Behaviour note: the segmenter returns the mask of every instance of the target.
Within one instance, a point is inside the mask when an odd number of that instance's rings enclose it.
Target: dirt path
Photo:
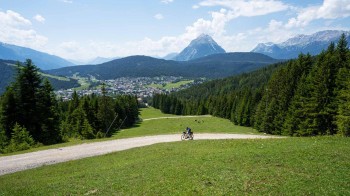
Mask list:
[[[117,151],[127,150],[132,148],[146,146],[158,143],[171,142],[180,141],[180,134],[174,134],[170,135],[166,135],[148,136],[132,138],[112,140],[110,141],[98,142],[54,149],[40,151],[17,155],[0,157],[0,175],[6,174],[47,165],[79,159],[105,154]],[[277,138],[273,136],[255,135],[233,134],[195,134],[195,140],[214,139],[254,139]]]

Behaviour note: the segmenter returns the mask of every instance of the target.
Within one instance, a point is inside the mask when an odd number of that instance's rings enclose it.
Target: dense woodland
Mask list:
[[[153,105],[164,113],[183,114],[208,114],[229,119],[237,125],[250,126],[262,132],[271,134],[297,136],[329,135],[338,134],[350,136],[350,53],[344,33],[336,45],[332,42],[327,49],[317,56],[313,57],[309,55],[300,54],[297,59],[273,65],[254,72],[234,77],[213,81],[176,93],[168,95],[155,95],[153,99]]]
[[[71,101],[64,102],[56,99],[51,84],[47,79],[43,80],[38,72],[38,68],[33,64],[31,60],[27,60],[24,65],[18,66],[16,79],[6,90],[0,100],[0,152],[9,152],[26,149],[36,145],[45,145],[58,143],[66,141],[71,138],[89,139],[105,137],[111,136],[119,127],[130,127],[137,121],[139,112],[137,98],[133,96],[119,96],[112,98],[107,95],[104,86],[102,89],[102,96],[91,95],[91,96],[78,97],[75,92]]]

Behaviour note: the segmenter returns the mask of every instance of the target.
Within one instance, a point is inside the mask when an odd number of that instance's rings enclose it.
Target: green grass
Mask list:
[[[180,134],[187,128],[185,127],[190,127],[194,133],[235,133],[256,134],[260,133],[249,127],[236,126],[231,122],[229,120],[206,115],[207,116],[198,116],[192,117],[180,116],[169,114],[164,114],[160,112],[160,110],[152,108],[143,108],[140,112],[140,117],[145,120],[143,121],[135,125],[135,127],[129,129],[125,129],[121,131],[116,133],[114,137],[119,138],[140,136],[147,135],[169,134],[176,133]],[[153,118],[162,118],[160,119],[150,120],[146,120]]]
[[[88,79],[80,77],[76,77],[75,79],[77,79],[79,84],[80,84],[80,87],[74,88],[76,90],[87,90],[90,86],[90,82],[89,84]]]
[[[233,133],[256,134],[261,134],[254,129],[247,127],[236,126],[228,120],[210,116],[197,116],[199,117],[183,118],[166,118],[154,120],[144,121],[138,124],[134,127],[129,129],[125,129],[120,131],[116,133],[114,137],[119,138],[135,137],[140,136],[148,135],[169,134],[174,134],[178,133],[180,135],[184,130],[185,132],[186,127],[190,127],[194,133]]]
[[[40,72],[39,73],[39,74],[45,77],[52,78],[62,81],[70,81],[70,79],[65,77],[56,76]]]
[[[2,176],[0,176],[0,195],[82,195],[86,194],[105,195],[350,195],[350,177],[349,173],[350,163],[350,152],[349,138],[333,137],[316,137],[314,138],[293,138],[258,140],[227,140],[189,141],[160,144],[114,153],[107,155],[90,158],[53,165]]]
[[[159,110],[152,108],[145,108],[141,110],[141,114],[140,117],[145,120],[139,123],[138,123],[133,127],[128,129],[124,129],[116,133],[112,138],[125,138],[143,136],[149,135],[170,134],[180,134],[185,131],[186,127],[190,127],[194,133],[233,133],[256,134],[262,134],[249,127],[243,127],[234,125],[233,123],[226,119],[219,118],[210,116],[197,116],[193,117],[179,116],[168,114],[162,114]],[[152,118],[160,118],[162,119],[146,120]]]
[[[178,88],[182,85],[186,85],[186,84],[194,82],[194,80],[183,80],[185,81],[181,81],[174,83],[168,83],[166,86],[167,89],[176,88]]]
[[[165,114],[163,113],[159,110],[152,107],[148,107],[150,108],[141,108],[140,111],[140,117],[143,119],[155,118],[162,117],[177,116],[175,115],[169,114]]]
[[[178,88],[182,85],[186,85],[186,84],[194,82],[194,80],[182,80],[184,81],[180,81],[175,83],[168,83],[164,86],[163,86],[160,84],[154,84],[148,85],[151,87],[162,89],[169,89],[167,90],[174,88]]]
[[[236,126],[228,120],[214,117],[203,117],[199,116],[194,118],[162,119],[139,122],[134,127],[127,129],[123,129],[114,134],[111,138],[106,138],[90,140],[86,140],[72,139],[68,142],[54,145],[47,146],[43,146],[23,151],[6,154],[0,154],[0,156],[6,156],[25,153],[57,148],[87,143],[126,138],[150,135],[167,134],[180,134],[184,131],[186,127],[190,127],[194,133],[232,133],[261,134],[252,128]],[[155,118],[164,117],[182,117],[177,115],[165,114],[161,113],[160,110],[152,108],[144,108],[140,110],[140,117],[143,119]]]

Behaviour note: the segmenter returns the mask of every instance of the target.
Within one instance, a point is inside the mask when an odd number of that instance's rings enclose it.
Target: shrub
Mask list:
[[[27,128],[21,127],[17,122],[13,129],[12,136],[12,137],[9,144],[5,149],[5,152],[12,152],[30,149],[35,143],[32,137],[26,129]]]

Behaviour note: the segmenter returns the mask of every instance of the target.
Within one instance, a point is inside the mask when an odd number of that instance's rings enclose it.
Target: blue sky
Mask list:
[[[162,56],[174,52],[179,52],[188,45],[191,40],[203,33],[211,35],[228,52],[243,51],[250,51],[260,42],[282,42],[289,38],[298,34],[311,34],[318,31],[329,29],[350,30],[350,0],[212,0],[30,0],[0,0],[0,41],[7,43],[29,47],[65,58],[84,61],[98,56],[105,57],[121,57],[131,55],[139,55]]]

